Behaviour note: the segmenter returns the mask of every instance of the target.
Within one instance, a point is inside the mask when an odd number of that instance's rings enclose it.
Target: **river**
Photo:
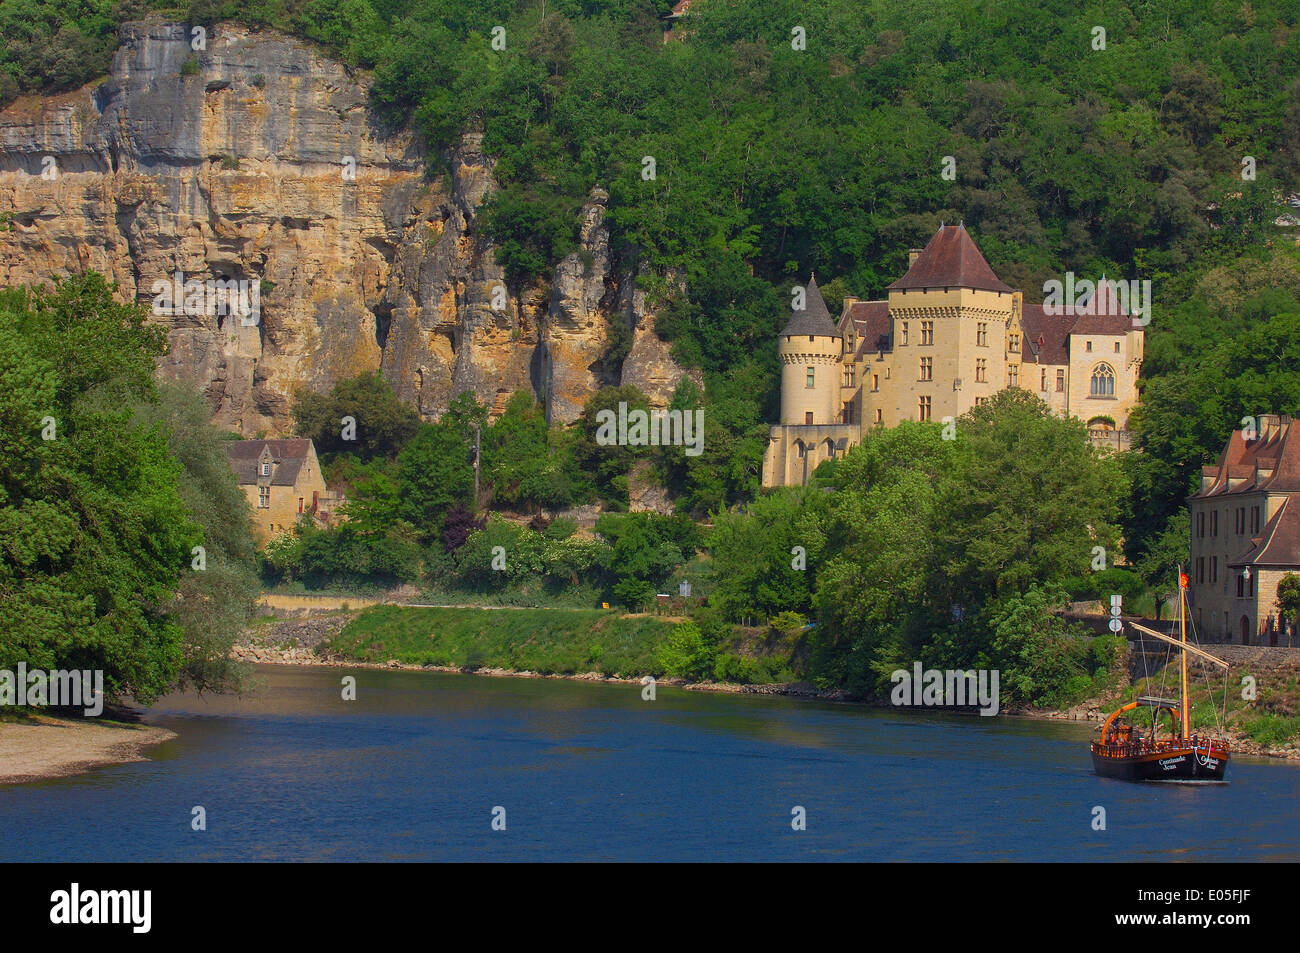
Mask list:
[[[150,709],[145,721],[175,730],[179,737],[149,751],[147,761],[102,768],[74,777],[0,788],[0,860],[15,861],[796,860],[935,861],[1300,860],[1300,765],[1234,758],[1227,786],[1138,785],[1098,778],[1090,772],[1088,726],[1010,718],[902,712],[774,697],[701,693],[659,688],[656,701],[643,701],[639,686],[417,672],[262,666],[257,690],[241,698],[173,694]],[[341,700],[341,677],[356,676],[357,700]],[[191,829],[196,805],[206,812],[206,830]],[[1094,807],[1105,808],[1106,830],[1093,830]],[[806,830],[791,829],[796,806],[806,813]],[[504,808],[505,830],[493,830],[493,810]]]

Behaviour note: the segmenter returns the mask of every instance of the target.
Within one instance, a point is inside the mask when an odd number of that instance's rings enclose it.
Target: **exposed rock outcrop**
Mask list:
[[[12,225],[0,234],[0,282],[22,285],[94,268],[117,281],[122,298],[148,303],[178,273],[197,281],[247,282],[261,297],[255,321],[236,319],[214,307],[187,315],[183,307],[157,316],[169,325],[171,348],[159,372],[195,382],[211,400],[216,423],[245,434],[287,431],[292,392],[299,386],[322,391],[339,379],[379,367],[401,396],[431,418],[442,412],[455,394],[468,390],[498,411],[516,390],[533,390],[556,422],[572,421],[595,388],[618,381],[619,369],[603,366],[610,319],[634,329],[633,359],[622,377],[658,395],[677,371],[653,331],[652,317],[611,258],[604,193],[596,190],[584,211],[581,248],[558,265],[549,297],[545,288],[509,289],[491,246],[476,227],[479,210],[497,186],[477,134],[467,133],[445,159],[449,175],[429,179],[423,146],[408,130],[385,128],[368,107],[370,79],[294,39],[228,24],[211,29],[205,49],[193,50],[186,26],[157,20],[125,25],[109,79],[97,86],[54,97],[24,97],[0,113],[0,209]]]

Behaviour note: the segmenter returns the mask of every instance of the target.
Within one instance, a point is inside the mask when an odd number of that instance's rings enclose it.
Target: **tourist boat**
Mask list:
[[[1227,670],[1227,662],[1188,644],[1186,590],[1188,579],[1179,569],[1179,638],[1175,639],[1135,623],[1129,623],[1144,634],[1177,647],[1180,652],[1180,695],[1177,700],[1146,695],[1124,705],[1111,714],[1101,728],[1100,739],[1090,745],[1095,774],[1106,777],[1134,781],[1225,782],[1230,755],[1228,742],[1217,731],[1214,736],[1193,734],[1190,727],[1188,693],[1187,655],[1191,653]],[[1137,728],[1116,721],[1122,714],[1139,708],[1151,709],[1151,726],[1149,734],[1143,736]],[[1160,713],[1168,711],[1170,718],[1170,734],[1164,738],[1159,735]]]

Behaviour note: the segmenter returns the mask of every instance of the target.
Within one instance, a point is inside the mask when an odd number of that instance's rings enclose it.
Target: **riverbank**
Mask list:
[[[158,727],[35,715],[25,721],[0,723],[0,784],[16,784],[74,775],[99,767],[147,760],[144,750],[176,737],[174,732]]]
[[[482,629],[476,614],[489,610],[461,610],[439,613],[436,620],[428,613],[393,606],[379,618],[371,611],[364,626],[350,626],[362,613],[340,612],[281,620],[249,630],[247,642],[235,650],[240,660],[260,664],[325,666],[457,673],[519,678],[544,678],[640,685],[640,676],[624,677],[594,668],[594,659],[607,664],[598,632],[589,633],[590,646],[572,652],[572,632],[553,623],[540,633],[522,619],[514,636],[498,631],[490,645],[472,637]],[[770,695],[890,707],[886,701],[869,702],[839,690],[824,690],[805,682],[740,683],[659,678],[656,684],[703,692]],[[1300,762],[1300,737],[1260,741],[1250,735],[1248,718],[1273,717],[1231,706],[1226,735],[1235,753]],[[1003,715],[1044,720],[1086,722],[1097,728],[1122,702],[1119,691],[1059,710],[1005,708]],[[622,661],[629,666],[648,661],[647,645],[632,649],[632,627],[650,622],[657,637],[667,619],[620,617],[609,613],[591,613],[605,626],[629,630],[619,632]],[[1300,661],[1300,654],[1290,663],[1261,670],[1260,690],[1276,695],[1292,683]],[[570,649],[559,653],[571,664],[540,671],[530,667],[501,664],[503,658],[554,658],[567,639]],[[592,620],[573,620],[581,625]]]

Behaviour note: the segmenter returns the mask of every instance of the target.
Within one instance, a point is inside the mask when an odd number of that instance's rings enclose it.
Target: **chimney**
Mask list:
[[[922,253],[923,249],[913,248],[909,250],[909,268],[914,264],[921,253]]]

